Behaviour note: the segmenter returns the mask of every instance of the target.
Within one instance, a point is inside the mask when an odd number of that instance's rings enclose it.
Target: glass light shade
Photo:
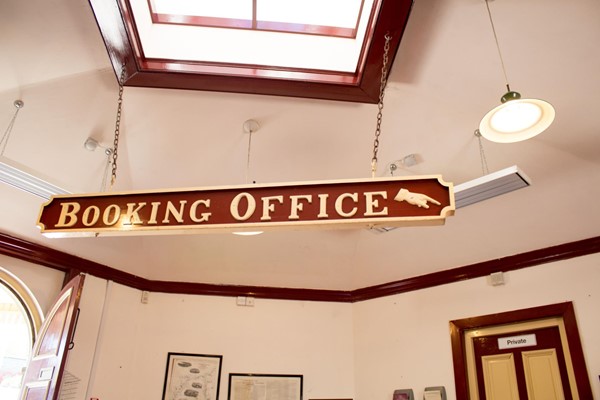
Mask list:
[[[240,231],[236,232],[233,232],[234,235],[245,236],[252,236],[259,235],[263,233],[263,231]]]
[[[534,137],[548,128],[553,121],[555,116],[555,111],[551,104],[545,101],[537,99],[523,99],[518,98],[507,100],[502,104],[493,109],[485,115],[480,123],[479,128],[482,136],[491,141],[502,143],[512,143],[522,141]]]

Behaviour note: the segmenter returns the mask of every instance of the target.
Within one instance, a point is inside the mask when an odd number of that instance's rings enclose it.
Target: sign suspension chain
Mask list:
[[[372,178],[375,178],[377,168],[378,158],[377,158],[379,147],[379,139],[381,132],[382,112],[384,105],[384,97],[387,80],[388,70],[388,58],[390,43],[392,37],[386,32],[383,56],[383,62],[381,72],[380,89],[378,107],[377,120],[375,133],[375,137],[373,145],[373,154],[371,162],[371,166]]]
[[[117,168],[118,150],[120,131],[120,127],[122,111],[123,92],[126,68],[125,68],[127,64],[123,63],[120,77],[119,82],[119,87],[118,104],[115,125],[113,148],[112,157],[112,163],[111,180],[110,189],[112,190],[114,184],[115,184],[117,176]]]
[[[364,179],[353,182],[309,182],[284,185],[252,185],[237,189],[189,189],[185,190],[136,192],[113,194],[59,196],[44,204],[38,220],[41,233],[49,237],[90,236],[90,232],[112,234],[142,234],[146,231],[172,233],[190,233],[191,229],[217,232],[226,231],[253,230],[257,227],[284,228],[332,225],[364,227],[443,224],[446,217],[455,214],[451,184],[445,184],[437,175],[422,178],[401,179]],[[388,58],[391,36],[386,33],[384,47],[377,120],[372,161],[373,178],[376,174],[384,95],[388,72]],[[119,82],[119,94],[112,162],[111,190],[116,179],[117,163],[125,69],[123,65]],[[250,135],[258,129],[257,125],[243,127]],[[247,167],[249,171],[251,140],[249,136]],[[213,212],[210,204],[217,205],[218,212]],[[397,207],[397,203],[406,203],[407,206]]]

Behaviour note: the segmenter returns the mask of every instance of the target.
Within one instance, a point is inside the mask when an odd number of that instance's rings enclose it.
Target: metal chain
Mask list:
[[[5,150],[8,142],[10,138],[15,121],[20,110],[24,105],[23,101],[19,100],[15,100],[13,104],[15,105],[16,110],[5,132],[0,140],[0,144],[2,144],[2,150],[0,151],[0,155],[4,155]]]
[[[112,167],[111,190],[116,181],[118,150],[122,109],[122,105],[124,84],[126,68],[125,62],[122,66],[121,74],[119,81],[119,87],[118,104],[115,124],[114,139],[114,145],[112,155]]]
[[[390,42],[392,38],[389,34],[385,34],[385,42],[383,56],[383,62],[381,72],[380,89],[378,107],[377,120],[375,133],[375,137],[373,145],[373,154],[371,164],[372,177],[375,177],[377,168],[379,144],[379,139],[381,132],[382,112],[384,105],[384,97],[387,80],[388,70],[388,55],[390,46]]]

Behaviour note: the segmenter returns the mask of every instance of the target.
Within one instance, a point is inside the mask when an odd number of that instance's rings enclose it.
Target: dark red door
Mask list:
[[[20,400],[54,400],[58,399],[60,384],[64,365],[67,355],[67,348],[72,338],[77,309],[84,280],[84,275],[79,275],[74,278],[64,287],[55,303],[48,314],[37,337],[23,383]]]

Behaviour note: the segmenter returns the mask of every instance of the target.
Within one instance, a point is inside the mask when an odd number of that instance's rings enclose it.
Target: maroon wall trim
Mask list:
[[[528,267],[600,252],[600,236],[588,239],[564,244],[501,258],[419,276],[389,283],[353,290],[353,301],[361,301],[396,294],[417,290],[449,283],[485,276],[495,272],[506,272]]]
[[[88,260],[5,234],[0,232],[0,254],[12,257],[65,272],[68,276],[82,272],[119,283],[136,289],[157,292],[220,296],[252,296],[258,298],[335,302],[355,302],[398,294],[488,275],[494,272],[505,272],[600,252],[600,236],[483,262],[388,283],[349,291],[229,285],[183,282],[149,280]]]

